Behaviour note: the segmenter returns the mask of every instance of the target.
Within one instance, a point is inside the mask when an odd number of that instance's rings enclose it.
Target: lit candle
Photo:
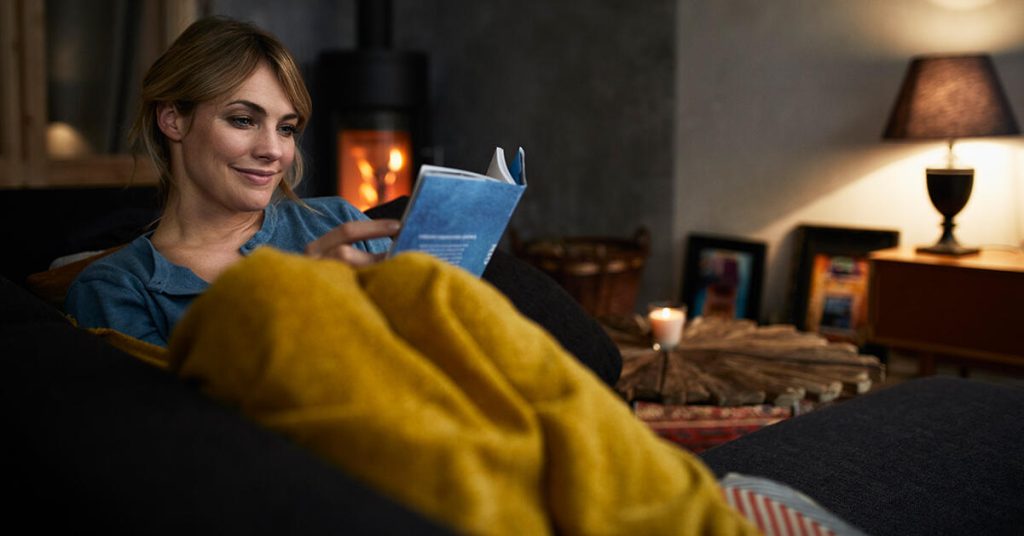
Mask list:
[[[663,307],[653,309],[649,312],[648,316],[654,341],[663,349],[667,350],[675,347],[679,342],[682,336],[683,328],[685,321],[685,312],[681,308]]]

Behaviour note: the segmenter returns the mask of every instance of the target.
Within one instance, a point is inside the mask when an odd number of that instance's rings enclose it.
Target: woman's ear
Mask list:
[[[172,141],[180,142],[185,134],[186,123],[185,118],[172,103],[162,103],[157,106],[156,113],[157,124],[163,134]]]

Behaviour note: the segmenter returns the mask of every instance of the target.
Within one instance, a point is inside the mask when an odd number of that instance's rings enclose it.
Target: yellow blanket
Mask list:
[[[632,416],[626,405],[537,326],[521,316],[499,292],[465,272],[422,254],[405,254],[361,271],[331,260],[315,260],[263,248],[224,273],[191,307],[170,340],[170,367],[183,377],[201,380],[207,393],[236,407],[259,422],[292,438],[393,498],[461,532],[477,534],[729,534],[755,531],[725,503],[711,474],[695,457],[659,439]]]

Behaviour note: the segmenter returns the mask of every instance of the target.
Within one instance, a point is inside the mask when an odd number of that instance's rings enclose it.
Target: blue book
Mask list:
[[[402,219],[402,228],[392,245],[389,255],[411,250],[424,251],[479,276],[484,271],[526,187],[524,150],[520,148],[511,163],[507,163],[503,149],[498,147],[485,175],[457,169],[426,165],[421,166],[410,200]]]

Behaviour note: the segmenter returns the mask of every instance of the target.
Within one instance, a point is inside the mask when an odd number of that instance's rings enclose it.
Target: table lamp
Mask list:
[[[919,140],[926,139],[946,139],[948,147],[946,168],[930,168],[926,170],[927,188],[932,203],[943,216],[943,233],[938,242],[932,246],[917,248],[919,252],[956,256],[977,253],[979,249],[961,246],[953,236],[954,218],[968,202],[973,185],[974,169],[957,166],[952,145],[956,138],[1015,135],[1020,131],[989,55],[950,55],[946,56],[922,56],[913,58],[907,70],[899,93],[890,115],[883,137],[887,139]]]

